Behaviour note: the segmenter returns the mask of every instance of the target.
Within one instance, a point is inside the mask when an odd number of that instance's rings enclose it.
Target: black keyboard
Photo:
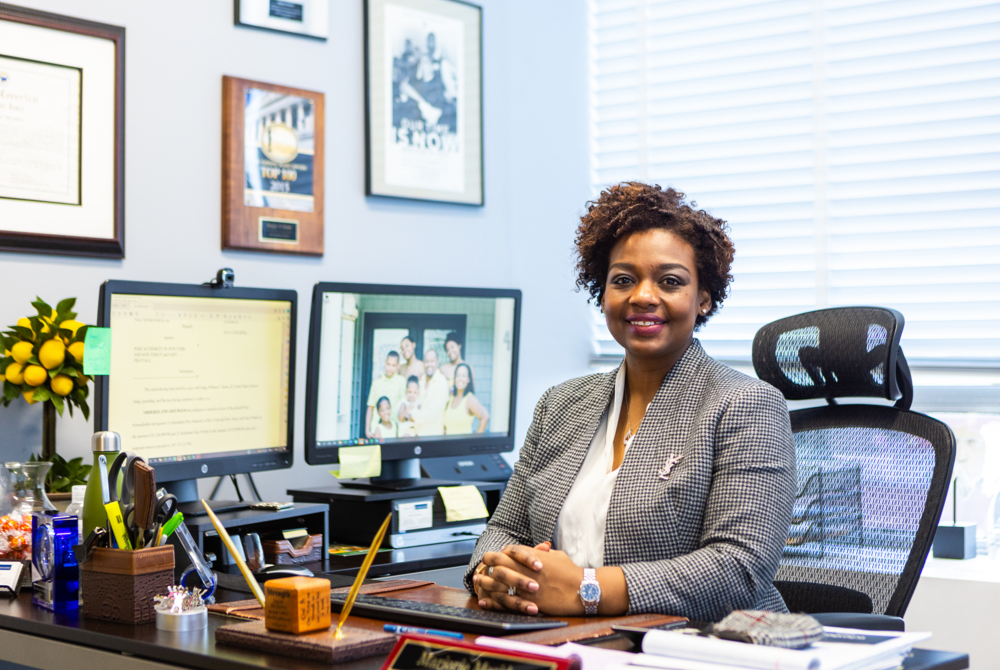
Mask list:
[[[555,619],[503,612],[476,610],[425,602],[405,600],[374,595],[358,594],[350,614],[433,628],[439,628],[464,632],[491,635],[502,633],[516,633],[564,627],[568,622]],[[339,612],[348,595],[340,593],[331,595],[332,611]]]

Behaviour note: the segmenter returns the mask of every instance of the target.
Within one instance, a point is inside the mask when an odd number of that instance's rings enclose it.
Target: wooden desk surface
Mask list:
[[[124,653],[134,658],[133,667],[143,666],[142,659],[158,664],[168,664],[204,670],[252,670],[258,668],[271,668],[293,670],[330,670],[328,664],[248,651],[215,643],[214,629],[240,620],[210,614],[207,629],[190,633],[172,633],[157,630],[152,623],[134,626],[83,618],[76,615],[56,615],[32,604],[30,590],[24,589],[18,598],[0,600],[0,646],[0,658],[28,665],[34,665],[25,660],[25,654],[40,653],[41,646],[36,637],[104,652],[108,660],[124,660],[110,654]],[[392,597],[479,609],[476,601],[466,591],[437,585],[390,593]],[[914,656],[905,665],[906,670],[961,670],[969,667],[968,655],[922,650],[915,650]],[[378,670],[385,658],[377,656],[337,665],[345,670]],[[348,625],[371,630],[382,630],[385,621],[351,616]],[[570,626],[593,623],[608,619],[597,617],[567,619]],[[75,659],[62,659],[61,668],[97,666],[95,662],[81,664]],[[600,645],[629,650],[631,643],[619,638]],[[246,598],[243,594],[232,594],[231,600]],[[18,633],[33,636],[19,641]],[[465,638],[471,640],[477,635],[466,633]],[[47,667],[42,661],[34,667]]]

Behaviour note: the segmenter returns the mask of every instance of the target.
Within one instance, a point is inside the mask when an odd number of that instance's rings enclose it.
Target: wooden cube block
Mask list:
[[[299,634],[329,628],[331,624],[331,584],[327,579],[308,577],[289,577],[270,580],[265,583],[265,625],[268,630]]]

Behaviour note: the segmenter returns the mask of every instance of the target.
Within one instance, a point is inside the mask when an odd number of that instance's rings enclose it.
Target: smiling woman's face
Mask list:
[[[612,248],[604,294],[601,304],[610,333],[625,349],[630,364],[674,365],[691,342],[697,314],[712,307],[709,292],[698,287],[696,255],[691,245],[675,234],[664,229],[652,229],[633,233],[618,241]]]

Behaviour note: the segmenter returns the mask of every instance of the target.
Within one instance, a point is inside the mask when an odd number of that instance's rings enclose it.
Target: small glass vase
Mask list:
[[[45,483],[47,474],[53,464],[44,462],[5,462],[4,467],[3,479],[7,486],[7,494],[10,498],[11,507],[22,515],[27,516],[36,511],[53,511],[57,509],[48,498],[45,491]]]

